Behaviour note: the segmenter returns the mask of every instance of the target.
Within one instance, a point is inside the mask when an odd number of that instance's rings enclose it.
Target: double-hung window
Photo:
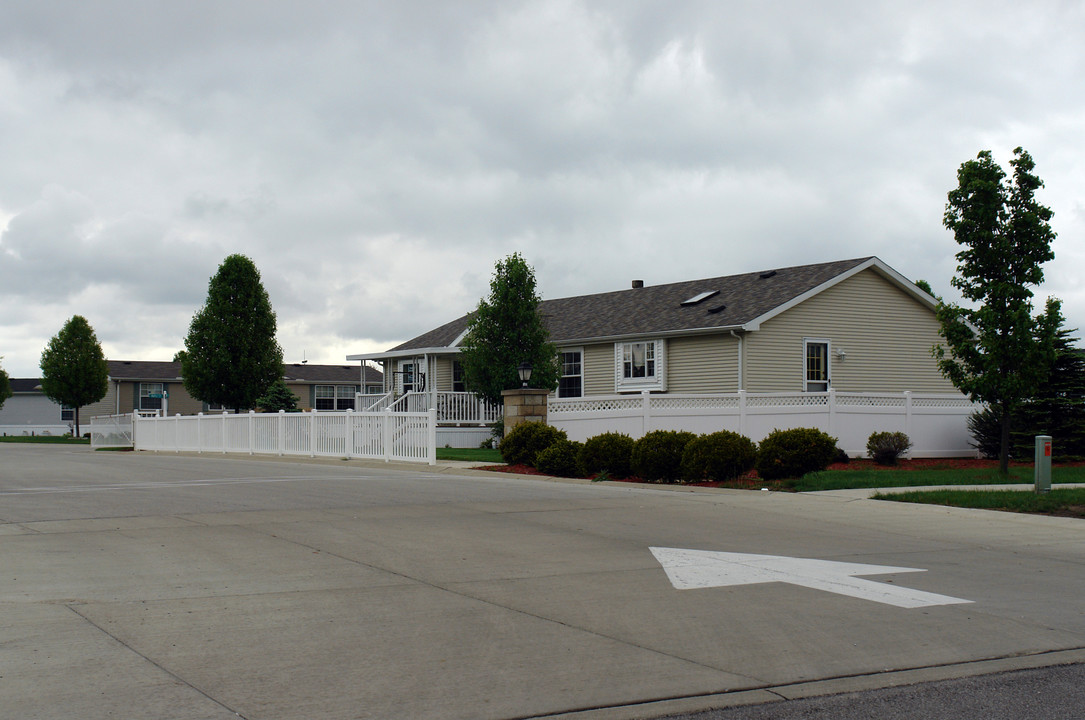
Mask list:
[[[818,338],[804,338],[804,366],[805,373],[804,392],[827,392],[831,384],[829,354],[829,340]]]
[[[615,370],[616,392],[627,391],[654,390],[661,391],[665,390],[665,357],[663,340],[646,340],[615,344]]]
[[[139,410],[162,410],[165,391],[163,383],[139,383]]]
[[[319,411],[326,411],[354,409],[355,403],[355,395],[358,391],[356,385],[316,385],[314,389],[314,408]]]
[[[558,357],[561,374],[559,381],[557,394],[559,398],[576,397],[583,397],[583,374],[582,349],[564,349],[559,352]]]

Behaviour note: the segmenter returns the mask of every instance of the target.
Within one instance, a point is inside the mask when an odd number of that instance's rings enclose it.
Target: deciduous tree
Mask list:
[[[1023,400],[1034,395],[1040,383],[1047,377],[1055,357],[1055,338],[1062,319],[1058,300],[1048,299],[1044,313],[1033,316],[1033,288],[1044,280],[1042,264],[1054,258],[1050,245],[1056,236],[1049,223],[1053,212],[1035,200],[1035,192],[1044,185],[1033,172],[1035,165],[1029,154],[1018,147],[1010,164],[1013,174],[1009,178],[987,150],[979,153],[977,159],[963,163],[958,170],[958,187],[949,192],[943,222],[964,249],[956,254],[959,264],[951,282],[974,307],[941,303],[937,311],[945,344],[934,347],[934,353],[942,373],[973,400],[987,403],[1000,422],[1000,472],[1008,473],[1011,418]]]
[[[5,401],[12,396],[12,391],[10,385],[10,380],[8,375],[0,366],[0,408],[2,408]]]
[[[501,391],[521,387],[516,367],[525,362],[532,366],[531,387],[552,388],[556,386],[559,376],[555,346],[549,342],[549,334],[539,310],[540,300],[536,292],[536,280],[533,270],[517,252],[496,263],[489,298],[480,300],[461,346],[460,356],[467,388],[495,404],[502,402]]]
[[[185,343],[185,349],[178,354],[182,367],[183,382],[190,395],[197,399],[233,408],[238,412],[252,408],[273,383],[283,376],[282,351],[276,339],[276,317],[256,266],[248,257],[236,254],[226,258],[210,281],[206,303],[193,317]]]
[[[93,329],[84,317],[76,315],[67,321],[58,334],[51,339],[42,353],[40,365],[42,372],[41,386],[44,394],[55,402],[74,408],[75,436],[80,436],[80,408],[103,399],[108,389],[108,366],[99,342]]]

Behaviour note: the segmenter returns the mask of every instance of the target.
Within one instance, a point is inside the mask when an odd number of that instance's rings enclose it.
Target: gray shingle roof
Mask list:
[[[558,343],[603,338],[657,334],[706,329],[734,328],[750,322],[872,258],[867,257],[833,262],[792,267],[574,297],[541,301],[540,311],[549,329],[551,341]],[[395,347],[392,351],[442,347],[449,347],[466,329],[470,316],[466,315]],[[719,291],[695,305],[681,304],[703,292]]]
[[[13,394],[41,394],[40,384],[41,380],[38,378],[10,378],[9,381]]]
[[[180,362],[128,361],[108,360],[109,377],[115,380],[155,381],[178,381],[182,375]],[[284,379],[288,382],[300,383],[347,382],[357,385],[360,376],[358,365],[286,364],[284,368]],[[366,383],[381,383],[382,376],[379,370],[366,366]]]

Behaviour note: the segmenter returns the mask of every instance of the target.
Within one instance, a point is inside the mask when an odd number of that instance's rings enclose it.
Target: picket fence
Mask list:
[[[743,392],[707,395],[679,394],[657,394],[621,395],[568,399],[551,398],[548,404],[548,423],[566,431],[570,440],[582,440],[606,432],[621,432],[637,438],[652,430],[682,430],[704,433],[726,430],[737,432],[758,442],[775,429],[810,427],[820,429],[837,438],[839,446],[852,457],[865,456],[867,438],[875,431],[905,432],[913,442],[910,457],[975,457],[977,453],[967,427],[967,416],[983,407],[962,395],[910,393],[848,393],[831,391],[820,393],[759,393]]]
[[[307,413],[285,413],[204,414],[166,417],[133,417],[133,443],[137,450],[295,455],[390,460],[436,464],[436,413],[432,410],[425,412],[332,412],[315,410]]]

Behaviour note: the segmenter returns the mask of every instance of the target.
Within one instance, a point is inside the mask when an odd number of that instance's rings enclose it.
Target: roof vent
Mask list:
[[[718,294],[719,290],[714,290],[710,291],[704,291],[686,300],[681,303],[682,306],[690,306],[695,305],[705,300]]]
[[[707,312],[709,314],[716,314],[721,312],[726,309],[726,304],[722,304],[708,309]]]
[[[644,287],[644,281],[642,280],[633,280],[632,283],[632,288],[635,289],[640,289]]]
[[[771,270],[766,272],[762,272],[759,277],[762,279],[767,279],[772,277],[777,274],[777,270]]]

